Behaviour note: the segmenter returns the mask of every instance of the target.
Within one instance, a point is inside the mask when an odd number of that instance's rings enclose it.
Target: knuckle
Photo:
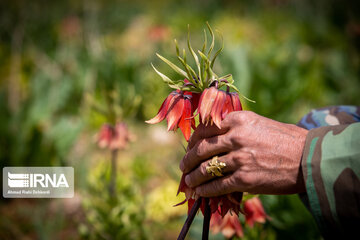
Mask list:
[[[249,180],[245,173],[241,172],[242,173],[236,174],[235,178],[234,176],[236,182],[238,183],[236,184],[247,185],[249,184]]]
[[[197,158],[201,158],[203,156],[204,150],[204,140],[200,140],[202,141],[198,142],[194,150],[194,156]]]
[[[236,118],[235,116],[239,113],[235,112],[231,112],[229,113],[225,116],[225,117],[222,122],[222,124],[226,126],[229,125],[231,126],[231,124]]]
[[[225,135],[225,136],[221,138],[220,143],[226,150],[231,150],[232,148],[232,146],[231,135],[227,136],[229,135]]]
[[[228,143],[231,147],[231,148],[235,149],[233,148],[237,149],[238,147],[243,145],[243,136],[236,131],[235,130],[231,130],[228,134],[229,135],[228,139],[229,137],[229,143]]]
[[[239,122],[243,122],[246,121],[246,120],[248,116],[248,111],[241,111],[237,116],[236,120]]]
[[[235,169],[237,169],[240,165],[241,167],[241,159],[238,155],[237,152],[231,152],[227,155],[229,155],[229,160]]]
[[[236,112],[231,112],[228,114],[227,115],[225,118],[226,119],[229,121],[233,121],[237,119],[240,112],[234,111]]]

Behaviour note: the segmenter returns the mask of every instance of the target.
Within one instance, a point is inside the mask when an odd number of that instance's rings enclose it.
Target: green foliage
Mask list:
[[[109,195],[110,174],[105,163],[100,163],[96,168],[92,169],[89,179],[89,186],[85,194],[84,206],[87,222],[80,227],[80,231],[84,239],[147,239],[146,225],[144,225],[146,217],[143,198],[139,192],[136,181],[131,181],[129,177],[119,174],[116,183],[115,196]]]

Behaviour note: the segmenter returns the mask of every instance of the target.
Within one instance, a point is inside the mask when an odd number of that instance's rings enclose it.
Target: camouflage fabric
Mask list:
[[[324,237],[328,239],[350,236],[356,236],[358,231],[357,227],[360,227],[360,107],[348,106],[338,106],[314,110],[302,118],[298,125],[299,126],[310,130],[307,136],[302,161],[302,171],[306,187],[305,204],[311,212],[315,219]]]

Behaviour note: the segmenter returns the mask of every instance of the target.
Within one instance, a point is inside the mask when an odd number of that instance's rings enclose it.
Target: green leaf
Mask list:
[[[206,66],[204,65],[204,61],[202,57],[201,59],[201,73],[202,79],[206,79]],[[207,36],[205,28],[204,30],[204,42],[202,50],[202,52],[205,52],[207,43]]]
[[[160,59],[166,63],[175,71],[179,74],[185,77],[185,78],[189,78],[190,76],[187,75],[187,73],[177,66],[170,61],[165,58],[159,54],[157,52],[156,54]]]
[[[180,56],[178,44],[176,39],[174,39],[176,49],[176,53],[178,57]]]
[[[201,72],[201,68],[198,57],[192,48],[190,42],[190,28],[188,24],[188,35],[187,42],[189,50],[194,59],[197,66],[199,75],[197,76],[200,78],[200,82],[202,82]]]
[[[211,35],[212,39],[212,40],[208,53],[208,57],[210,57],[210,55],[214,47],[215,43],[215,36],[212,29],[207,21],[206,24]]]
[[[168,84],[169,87],[174,89],[181,90],[181,87],[177,85],[172,84]]]
[[[151,62],[151,65],[157,74],[162,78],[164,82],[170,85],[170,84],[174,84],[174,81],[169,78],[165,75],[163,74],[155,68],[153,64]]]
[[[221,44],[222,43],[220,48],[215,54],[212,60],[211,61],[210,67],[213,68],[213,66],[217,57],[222,51],[224,47],[224,42],[222,34],[219,32],[218,32],[220,36],[221,40]]]
[[[208,78],[209,78],[205,85],[207,87],[209,86],[213,78],[213,76],[210,68],[209,67],[209,61],[205,54],[199,50],[198,51],[198,52],[202,59],[204,63],[204,70],[207,74]],[[207,79],[204,79],[204,83],[205,81]]]
[[[207,43],[207,36],[205,28],[204,31],[204,42],[202,50],[202,52],[205,52],[206,47]]]
[[[234,84],[227,83],[224,85],[228,86],[234,90],[242,97],[247,100],[251,102],[256,103],[256,101],[250,99],[245,96],[241,93],[240,92],[236,87],[237,86],[232,85]]]
[[[233,80],[232,74],[228,74],[223,76],[222,76],[218,79],[222,80],[223,80],[223,79],[228,81],[228,83],[233,84],[234,82],[234,78]]]
[[[184,59],[179,56],[178,55],[178,59],[182,64],[186,70],[188,75],[191,76],[187,79],[192,83],[195,84],[194,78],[197,78],[197,76],[195,72],[190,66],[186,64],[186,58],[185,49],[183,49],[183,53]]]
[[[206,63],[205,64],[205,68],[207,73],[209,77],[208,81],[206,85],[208,86],[215,80],[219,80],[218,76],[216,75],[210,67],[210,62],[206,55],[202,52],[199,49],[198,52],[199,54]]]

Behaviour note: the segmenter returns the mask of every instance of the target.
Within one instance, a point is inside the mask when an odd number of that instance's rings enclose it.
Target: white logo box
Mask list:
[[[6,198],[72,198],[74,194],[74,171],[73,167],[3,167],[3,197]]]

